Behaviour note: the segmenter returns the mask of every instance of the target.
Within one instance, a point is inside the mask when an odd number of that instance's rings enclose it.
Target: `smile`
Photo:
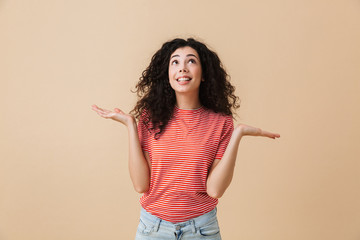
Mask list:
[[[192,79],[188,77],[181,77],[177,79],[176,80],[176,81],[181,82],[189,81]]]

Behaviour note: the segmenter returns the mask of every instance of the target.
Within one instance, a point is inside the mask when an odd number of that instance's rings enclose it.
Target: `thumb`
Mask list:
[[[122,111],[118,108],[114,108],[114,111],[117,113],[122,113]]]

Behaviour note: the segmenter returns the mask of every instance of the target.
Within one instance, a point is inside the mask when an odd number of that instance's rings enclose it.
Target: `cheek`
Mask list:
[[[169,84],[171,89],[174,90],[175,90],[176,86],[174,81],[170,80],[169,79]]]
[[[197,77],[201,78],[202,76],[202,69],[201,68],[197,68],[195,71],[195,73],[197,76]]]
[[[170,81],[174,79],[175,77],[175,71],[173,69],[169,68],[168,73],[168,77]]]

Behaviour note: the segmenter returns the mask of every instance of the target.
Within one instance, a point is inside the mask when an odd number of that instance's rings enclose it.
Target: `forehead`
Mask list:
[[[182,47],[175,50],[171,55],[172,58],[174,56],[177,55],[181,57],[186,56],[190,54],[194,55],[199,58],[197,51],[191,47],[187,46],[183,47]]]

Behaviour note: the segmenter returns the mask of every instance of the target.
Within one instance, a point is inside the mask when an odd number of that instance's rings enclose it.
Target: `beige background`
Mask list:
[[[195,37],[205,42],[219,54],[242,101],[238,121],[281,133],[282,137],[276,141],[258,138],[246,138],[241,142],[233,182],[218,206],[223,239],[228,240],[360,240],[360,93],[360,0],[320,0],[298,1],[281,0],[237,1],[145,1],[44,0],[1,0],[0,5],[0,135],[0,240],[105,240],[134,239],[139,213],[138,195],[132,188],[127,167],[127,131],[121,124],[102,119],[91,111],[91,103],[107,108],[119,107],[126,111],[131,109],[137,97],[131,92],[154,52],[166,41],[176,37]]]

